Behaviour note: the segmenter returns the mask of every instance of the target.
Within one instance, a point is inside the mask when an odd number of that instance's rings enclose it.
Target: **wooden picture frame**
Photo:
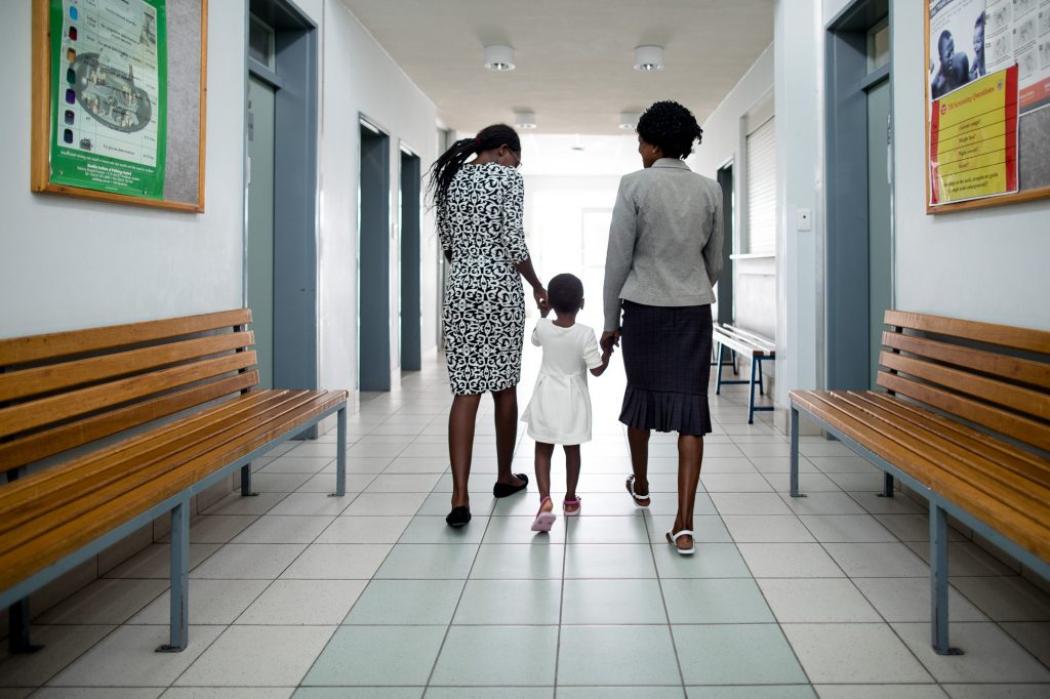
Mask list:
[[[52,79],[52,47],[51,22],[52,0],[32,0],[32,50],[31,145],[30,187],[33,192],[59,194],[118,204],[125,204],[192,213],[203,213],[205,204],[207,60],[208,0],[167,0],[168,4],[182,3],[199,11],[200,71],[196,89],[188,82],[190,93],[200,96],[195,119],[187,120],[184,126],[196,131],[196,171],[195,196],[190,200],[168,199],[166,194],[161,198],[142,197],[58,183],[52,180],[51,153],[53,92]],[[167,67],[183,56],[173,51],[168,56]],[[192,171],[186,183],[191,189],[194,185]],[[166,105],[166,120],[172,113],[170,105]],[[194,31],[198,28],[190,22],[187,31]],[[171,172],[165,169],[164,175],[166,182]]]
[[[1017,192],[958,202],[931,206],[930,138],[931,126],[931,87],[928,74],[924,79],[924,181],[925,185],[924,200],[927,214],[941,214],[1029,202],[1050,197],[1050,185],[1031,189],[1021,189]],[[930,4],[924,0],[923,4],[924,26],[923,34],[924,48],[924,58],[923,71],[927,71],[931,58],[930,51],[931,39]],[[1018,159],[1023,157],[1019,146]],[[1050,109],[1049,105],[1042,109]]]

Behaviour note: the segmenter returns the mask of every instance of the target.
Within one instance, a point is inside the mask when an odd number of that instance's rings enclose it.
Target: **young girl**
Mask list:
[[[563,445],[566,457],[567,490],[562,509],[566,516],[579,515],[581,503],[576,494],[581,465],[580,444],[591,439],[591,407],[587,384],[587,370],[599,377],[608,365],[609,353],[602,354],[593,329],[575,322],[576,315],[584,307],[583,286],[578,278],[570,274],[561,274],[551,280],[548,287],[548,305],[542,309],[542,317],[532,333],[532,343],[543,348],[543,359],[532,397],[521,420],[528,423],[528,435],[535,440],[535,469],[541,504],[532,526],[532,531],[549,532],[556,518],[550,495],[550,471],[552,454],[556,444]],[[552,307],[558,317],[552,321],[547,318]]]

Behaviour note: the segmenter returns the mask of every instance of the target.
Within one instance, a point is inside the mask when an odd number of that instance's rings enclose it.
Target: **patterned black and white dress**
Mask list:
[[[523,285],[515,265],[529,258],[523,227],[523,179],[516,170],[496,163],[464,165],[456,174],[449,187],[445,205],[438,213],[439,234],[444,252],[451,252],[451,264],[443,312],[446,357],[452,392],[458,395],[478,394],[511,388],[519,382],[525,318]]]

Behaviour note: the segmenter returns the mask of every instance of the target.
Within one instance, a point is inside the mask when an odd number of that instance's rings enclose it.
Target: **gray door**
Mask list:
[[[247,267],[247,300],[253,314],[253,327],[260,375],[260,387],[273,388],[274,348],[274,147],[275,93],[273,87],[252,77],[249,81],[249,142],[250,174],[248,214]]]
[[[884,313],[892,301],[891,189],[889,161],[889,140],[891,132],[889,124],[890,104],[890,81],[886,80],[869,89],[867,93],[868,189],[869,297],[869,362],[871,386],[875,385],[881,341]]]

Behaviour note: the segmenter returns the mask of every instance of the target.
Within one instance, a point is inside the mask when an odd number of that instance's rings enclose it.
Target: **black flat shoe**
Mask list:
[[[455,528],[459,528],[465,526],[471,519],[471,514],[468,506],[457,506],[452,509],[446,517],[446,521],[449,526]]]
[[[497,498],[503,498],[525,490],[528,484],[528,477],[524,474],[512,474],[517,478],[522,481],[521,485],[516,487],[497,482],[493,487],[493,495]]]

